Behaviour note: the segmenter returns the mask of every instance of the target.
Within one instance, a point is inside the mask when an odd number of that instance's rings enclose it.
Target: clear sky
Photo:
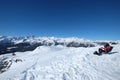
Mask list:
[[[0,35],[9,36],[29,36],[33,35],[38,36],[46,36],[65,37],[77,37],[91,39],[100,39],[104,40],[108,39],[115,40],[120,40],[120,0],[0,0]]]

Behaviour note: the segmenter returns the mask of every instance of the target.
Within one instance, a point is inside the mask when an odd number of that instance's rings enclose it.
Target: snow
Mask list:
[[[11,49],[16,48],[18,47],[9,47],[6,49]]]
[[[5,72],[1,74],[0,75],[0,80],[120,80],[120,44],[116,44],[118,45],[113,45],[114,48],[110,54],[104,54],[101,56],[94,55],[93,52],[97,50],[100,46],[84,48],[85,47],[77,47],[79,48],[60,46],[61,45],[55,46],[42,46],[38,47],[33,51],[19,52],[15,52],[16,56],[12,56],[11,54],[0,55],[0,57],[8,57],[12,60],[12,64],[10,68]],[[23,60],[21,61],[15,62],[16,58],[17,59]],[[67,40],[67,41],[68,42],[70,39]],[[73,38],[72,42],[74,40]],[[64,38],[63,40],[65,40]],[[75,40],[77,40],[76,38]]]

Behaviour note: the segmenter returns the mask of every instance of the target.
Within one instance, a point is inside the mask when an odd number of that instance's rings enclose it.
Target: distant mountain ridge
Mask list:
[[[102,45],[106,43],[106,42],[94,41],[86,39],[74,37],[66,38],[49,37],[37,37],[33,36],[19,37],[2,36],[1,36],[0,37],[0,54],[12,53],[15,52],[19,51],[21,52],[34,50],[36,47],[41,46],[55,46],[60,45],[68,47],[94,47],[99,44],[100,45]],[[112,43],[116,44],[117,43],[116,41],[112,41],[113,42]],[[108,42],[111,43],[111,41],[107,41]]]

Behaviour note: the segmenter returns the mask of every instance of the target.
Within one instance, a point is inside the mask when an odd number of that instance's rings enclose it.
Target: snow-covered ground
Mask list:
[[[94,55],[93,52],[99,48],[100,46],[86,48],[80,47],[79,48],[60,46],[43,46],[37,47],[34,51],[20,52],[16,52],[15,54],[17,55],[13,56],[10,54],[0,55],[0,58],[4,56],[4,57],[8,57],[12,60],[12,64],[10,68],[5,72],[0,74],[0,80],[120,80],[120,44],[116,44],[118,45],[113,45],[114,47],[111,53],[109,54],[104,54],[101,56]],[[17,58],[18,62],[14,62]]]

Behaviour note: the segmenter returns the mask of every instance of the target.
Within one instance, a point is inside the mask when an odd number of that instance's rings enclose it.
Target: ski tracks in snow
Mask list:
[[[89,59],[89,55],[90,55],[86,49],[82,48],[81,49],[77,48],[70,48],[68,49],[64,49],[55,53],[53,51],[52,53],[54,56],[51,57],[54,58],[51,63],[48,64],[50,65],[42,66],[41,66],[39,61],[41,61],[41,58],[40,60],[38,59],[37,63],[30,69],[28,69],[28,70],[24,72],[24,78],[23,76],[22,80],[98,80],[96,76],[95,78],[95,75],[98,74],[96,70],[95,70],[93,66],[89,66],[92,65]],[[45,56],[49,56],[51,55],[47,55]],[[57,56],[55,56],[56,53]],[[51,61],[50,58],[49,60]],[[92,69],[92,73],[91,71]],[[63,53],[65,54],[62,54]]]

